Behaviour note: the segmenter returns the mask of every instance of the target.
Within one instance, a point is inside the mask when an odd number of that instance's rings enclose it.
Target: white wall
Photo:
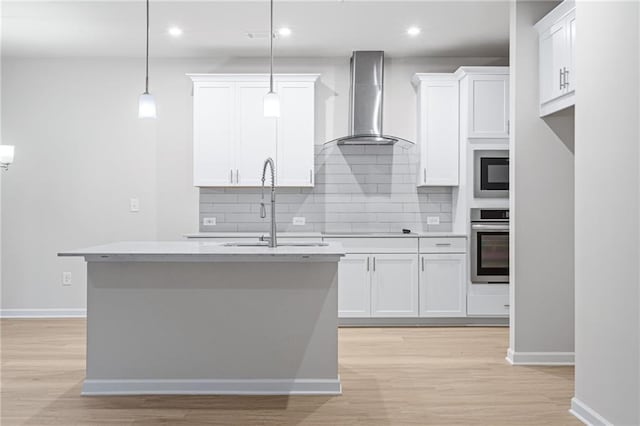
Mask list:
[[[640,134],[640,7],[638,2],[599,2],[577,1],[577,17],[576,166],[576,365],[574,410],[594,424],[606,422],[618,425],[640,425],[640,270],[640,152],[639,148]],[[615,78],[606,78],[613,66]]]
[[[511,249],[510,340],[509,359],[515,363],[571,361],[574,349],[574,236],[573,232],[574,212],[574,160],[571,128],[573,124],[571,117],[556,117],[546,121],[538,117],[538,35],[533,25],[558,3],[556,2],[528,1],[511,2],[510,62],[511,70],[511,112],[510,169]]]
[[[198,230],[198,193],[191,183],[192,164],[191,87],[187,72],[264,72],[269,64],[266,58],[183,59],[151,61],[150,89],[157,97],[159,120],[141,122],[137,117],[137,98],[144,84],[144,59],[85,58],[30,59],[2,58],[2,135],[4,143],[16,144],[16,162],[2,181],[2,283],[2,307],[6,315],[9,309],[81,309],[85,307],[85,266],[81,260],[56,258],[57,251],[119,240],[178,239],[184,234]],[[415,94],[409,78],[416,72],[450,72],[462,65],[505,65],[506,58],[408,58],[388,60],[386,69],[385,132],[415,140]],[[347,57],[276,60],[276,72],[321,72],[322,76],[318,88],[318,109],[316,139],[327,140],[346,134],[347,125],[349,73]],[[61,275],[64,270],[73,272],[73,286],[61,287]],[[140,197],[141,211],[133,214],[128,211],[130,197]]]

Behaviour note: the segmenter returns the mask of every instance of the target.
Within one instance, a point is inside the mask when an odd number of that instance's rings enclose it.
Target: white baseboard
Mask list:
[[[575,352],[515,352],[509,348],[507,352],[506,361],[513,365],[537,365],[560,366],[575,365]]]
[[[79,318],[86,317],[86,309],[0,309],[0,318]]]
[[[608,421],[594,410],[575,397],[573,397],[571,401],[571,408],[569,412],[585,424],[589,425],[600,426],[610,425],[614,424]]]
[[[289,379],[235,380],[96,380],[88,379],[84,381],[82,395],[90,396],[101,395],[338,395],[342,393],[340,378],[335,379]]]

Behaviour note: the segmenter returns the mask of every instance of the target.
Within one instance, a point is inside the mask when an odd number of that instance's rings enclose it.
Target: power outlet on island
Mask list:
[[[216,217],[207,217],[203,218],[203,225],[206,226],[215,226],[217,222],[216,219]]]
[[[304,217],[293,217],[293,222],[292,220],[293,225],[298,226],[304,226],[306,223],[306,218]]]
[[[440,220],[439,216],[428,216],[427,219],[427,225],[438,225],[440,224]]]

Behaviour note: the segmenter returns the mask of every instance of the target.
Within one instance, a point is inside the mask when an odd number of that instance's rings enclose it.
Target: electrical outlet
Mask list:
[[[139,199],[137,198],[131,198],[130,201],[130,212],[139,212],[140,206]]]
[[[206,217],[204,218],[203,219],[203,225],[206,226],[215,226],[216,224],[216,217]]]
[[[440,224],[440,220],[439,216],[428,216],[427,219],[427,225],[438,225]]]
[[[306,218],[304,217],[293,217],[293,222],[292,220],[293,225],[300,226],[302,226],[306,224]]]
[[[62,285],[65,286],[71,286],[72,284],[72,273],[67,271],[62,273]]]

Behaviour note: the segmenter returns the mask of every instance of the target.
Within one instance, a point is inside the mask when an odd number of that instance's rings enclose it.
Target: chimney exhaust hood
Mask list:
[[[349,135],[328,142],[324,145],[392,145],[397,144],[406,150],[415,144],[400,137],[384,135],[383,132],[384,51],[353,51],[351,59],[351,77],[349,119]]]

